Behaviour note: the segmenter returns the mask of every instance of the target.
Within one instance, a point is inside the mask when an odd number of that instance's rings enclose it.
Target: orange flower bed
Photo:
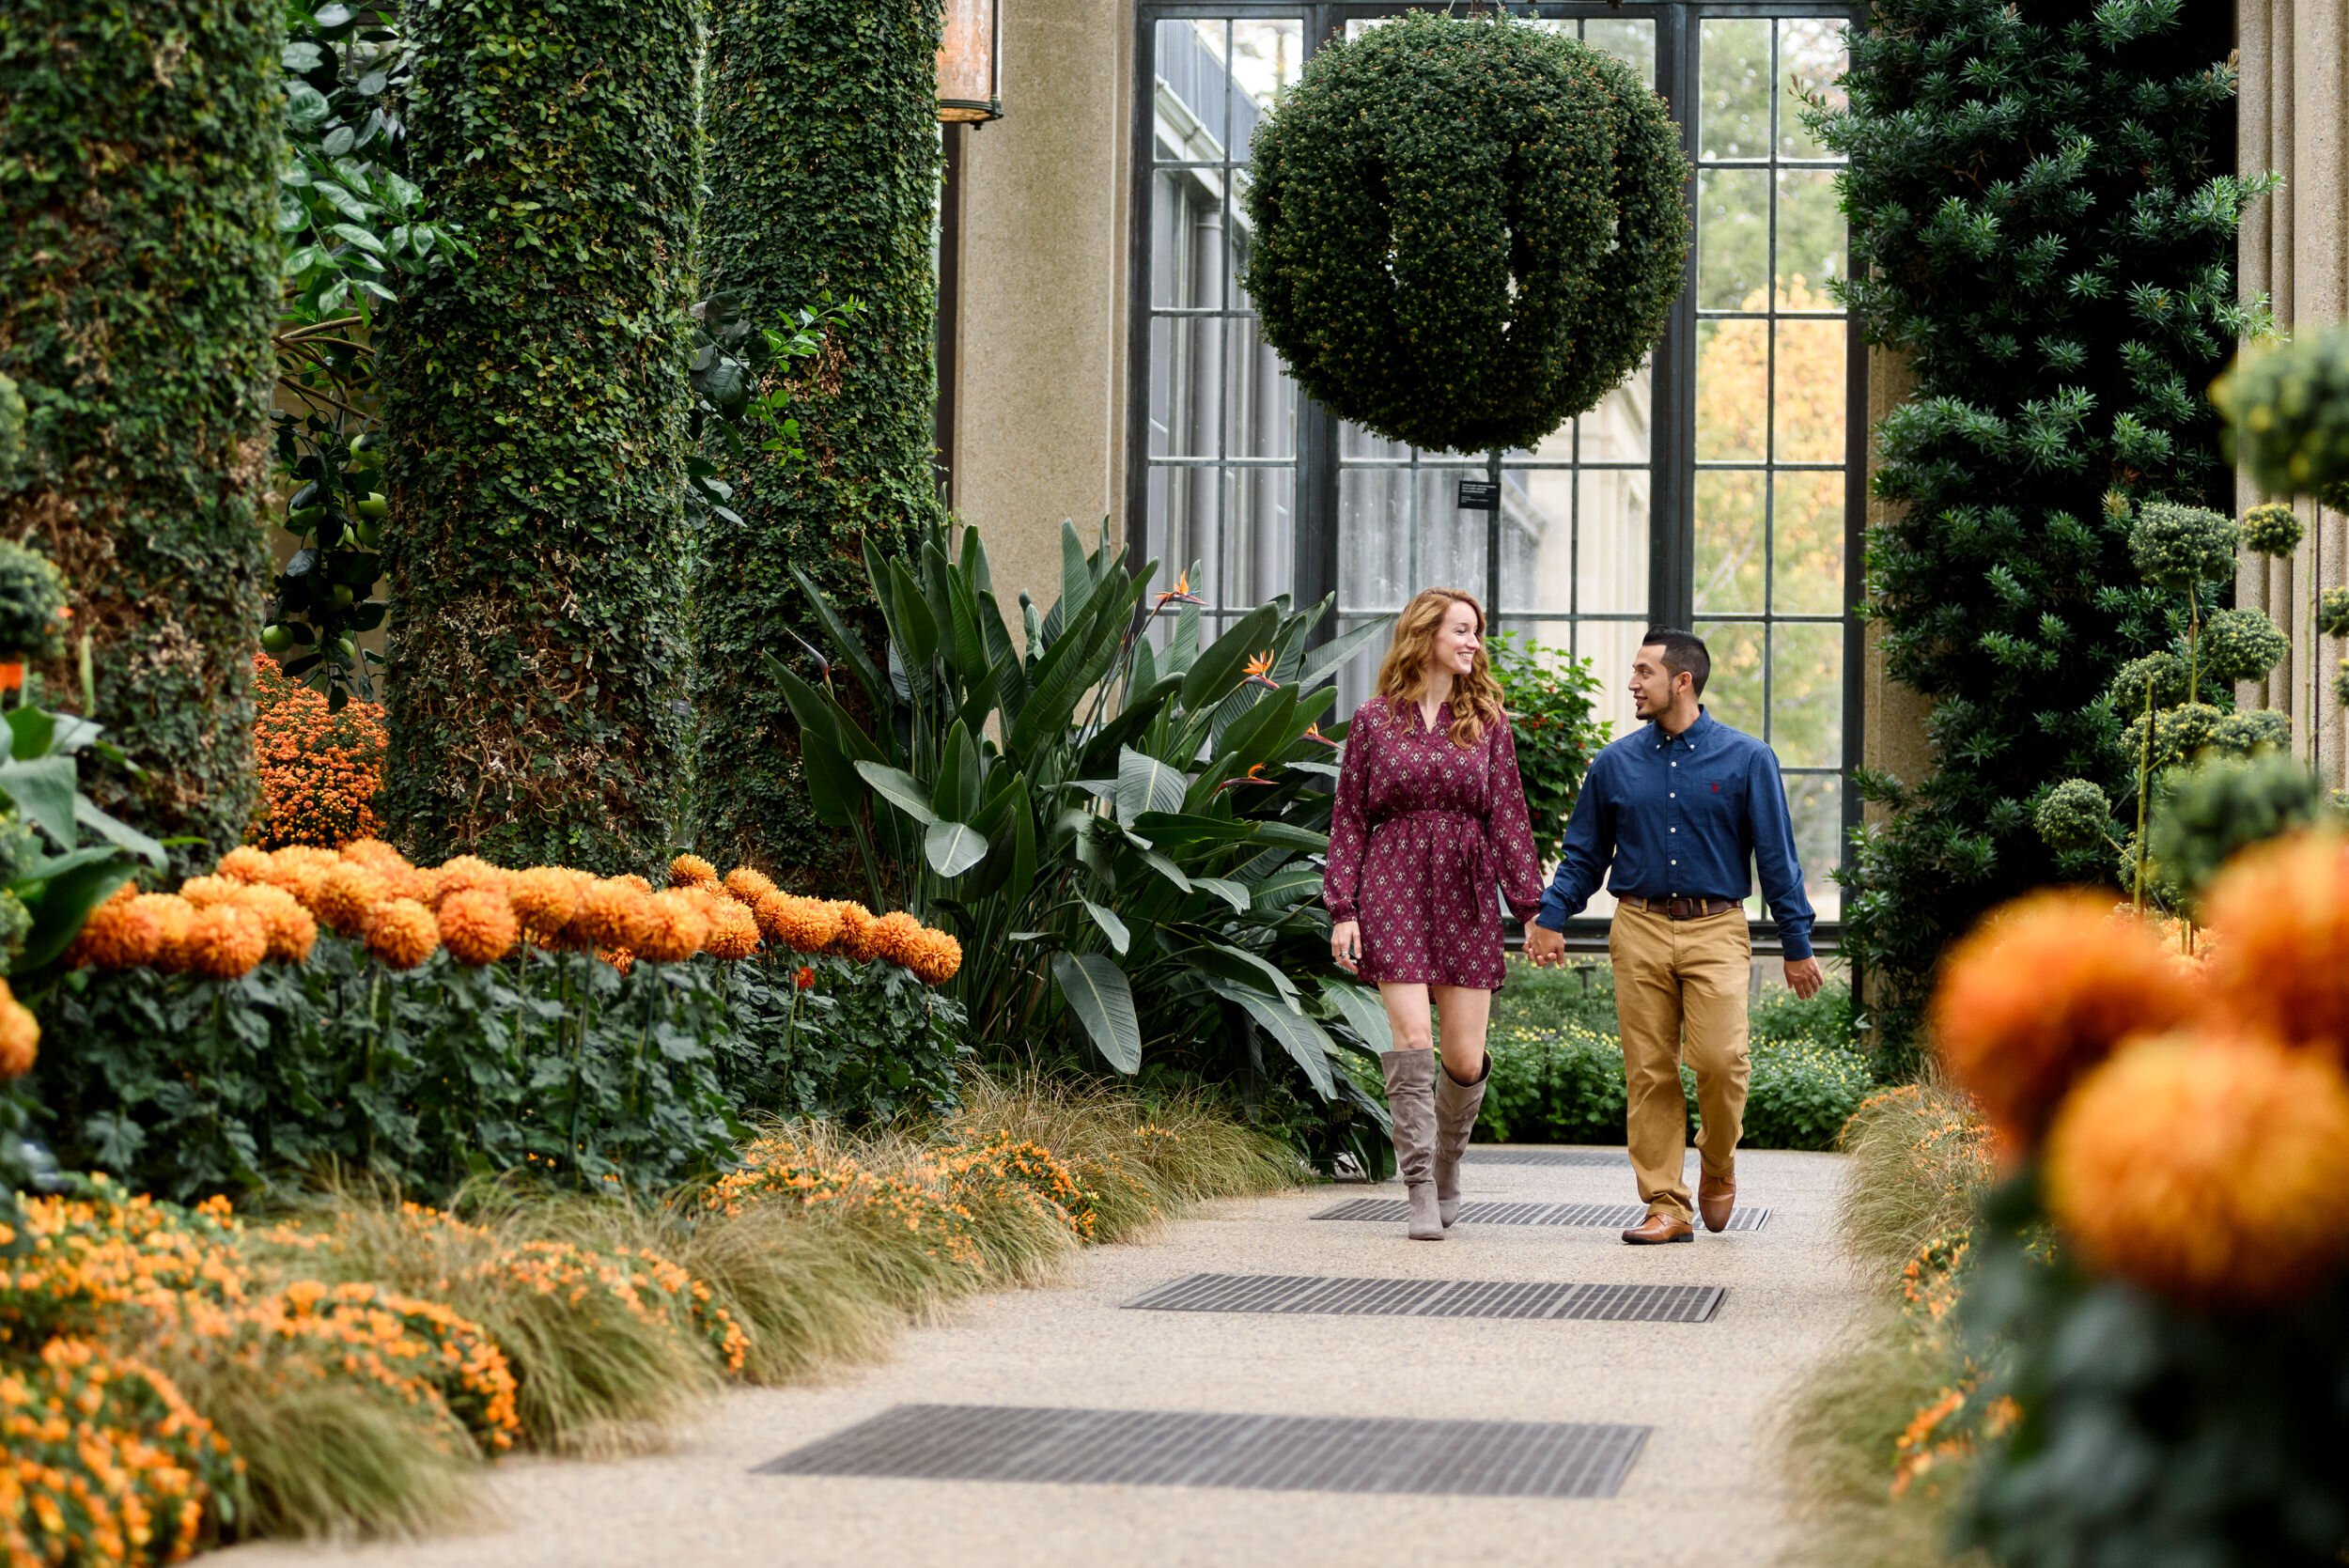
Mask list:
[[[262,796],[261,810],[247,831],[248,842],[266,849],[304,844],[332,848],[381,831],[372,806],[380,785],[387,740],[381,706],[353,699],[338,712],[330,712],[326,697],[286,675],[274,660],[261,654],[254,660],[254,743]]]

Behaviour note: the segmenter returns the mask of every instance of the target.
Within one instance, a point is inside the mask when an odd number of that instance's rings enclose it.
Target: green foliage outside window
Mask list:
[[[2120,797],[2132,772],[2108,688],[2122,660],[2171,643],[2174,597],[2140,584],[2129,555],[2129,520],[2141,502],[2219,503],[2231,483],[2202,389],[2265,310],[2235,300],[2234,235],[2245,206],[2273,186],[2228,173],[2234,77],[2222,27],[2189,22],[2178,0],[2081,1],[2019,10],[1954,0],[1889,0],[1852,36],[1847,109],[1815,108],[1806,118],[1824,144],[1851,160],[1842,186],[1852,226],[1853,279],[1840,290],[1873,341],[1907,353],[1918,392],[1880,425],[1877,493],[1893,510],[1870,541],[1870,603],[1888,673],[1930,699],[1934,772],[1922,782],[1863,773],[1861,788],[1891,816],[1859,834],[1847,874],[1846,946],[1880,986],[1873,1020],[1886,1044],[1911,1048],[1930,975],[1945,944],[1994,903],[2068,872],[2033,831],[2032,800],[2050,781],[2078,776]],[[2203,589],[2198,610],[2216,609],[2220,589]]]
[[[278,0],[15,0],[0,11],[0,373],[14,380],[26,407],[19,487],[0,497],[0,535],[33,545],[60,567],[74,595],[70,645],[39,670],[44,689],[91,701],[146,770],[94,773],[88,784],[98,801],[155,835],[196,840],[178,853],[203,864],[239,842],[257,798],[250,747],[249,660],[265,573],[255,505],[267,478],[260,442],[280,261],[271,225],[281,148]]]
[[[825,634],[795,570],[830,597],[862,641],[879,645],[881,621],[864,582],[863,550],[910,558],[928,526],[942,520],[932,466],[936,286],[930,243],[940,172],[934,66],[941,31],[940,0],[721,0],[712,8],[706,109],[710,149],[709,194],[700,238],[708,292],[754,327],[792,322],[813,302],[857,299],[850,315],[823,319],[818,352],[758,365],[755,390],[791,434],[752,456],[693,537],[692,577],[693,844],[715,860],[838,882],[852,864],[843,841],[810,810],[794,721],[761,656],[780,657],[812,678]]]
[[[1435,451],[1532,446],[1620,384],[1658,335],[1680,286],[1688,228],[1684,200],[1688,170],[1669,110],[1623,61],[1571,38],[1532,26],[1412,11],[1351,40],[1333,39],[1310,58],[1298,85],[1256,130],[1246,207],[1256,236],[1245,277],[1267,336],[1303,389],[1336,413],[1390,439]]]
[[[657,862],[672,839],[677,789],[689,334],[702,141],[695,95],[701,10],[688,2],[441,0],[407,13],[419,56],[408,103],[412,177],[465,236],[474,259],[416,279],[382,330],[390,509],[382,553],[398,613],[391,630],[383,814],[420,861],[473,852],[506,864],[564,863],[610,874]]]
[[[1501,686],[1512,726],[1512,737],[1532,820],[1536,852],[1545,862],[1557,859],[1581,782],[1592,761],[1610,739],[1608,724],[1594,717],[1593,702],[1602,686],[1588,659],[1575,659],[1517,633],[1499,632],[1486,645],[1495,677]]]

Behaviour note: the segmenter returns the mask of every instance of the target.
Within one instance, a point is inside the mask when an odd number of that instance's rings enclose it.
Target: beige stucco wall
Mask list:
[[[1862,672],[1864,714],[1863,763],[1870,769],[1888,773],[1913,787],[1931,771],[1931,753],[1923,727],[1930,703],[1910,688],[1888,676],[1879,643],[1884,631],[1880,623],[1870,621],[1865,629],[1866,661]],[[1868,528],[1872,536],[1886,521],[1890,506],[1875,497],[1873,482],[1880,458],[1875,428],[1915,387],[1907,356],[1875,347],[1869,357]],[[1873,801],[1866,808],[1866,821],[1878,823],[1890,814]]]
[[[2349,5],[2342,0],[2238,0],[2236,18],[2241,73],[2238,143],[2239,169],[2247,176],[2271,170],[2284,177],[2283,190],[2252,207],[2239,233],[2239,275],[2245,299],[2267,295],[2282,333],[2297,336],[2341,321],[2349,290],[2349,184],[2344,184],[2344,111],[2349,109]],[[2273,676],[2239,689],[2239,701],[2291,713],[2299,750],[2336,788],[2349,784],[2349,747],[2344,746],[2343,711],[2330,689],[2345,645],[2316,635],[2312,615],[2313,592],[2349,582],[2349,520],[2296,498],[2307,536],[2294,558],[2277,563],[2248,555],[2236,580],[2238,605],[2263,608],[2291,634],[2292,652]],[[2246,482],[2238,486],[2244,506],[2265,499]]]
[[[952,489],[957,514],[982,531],[1000,604],[1016,623],[1021,588],[1048,607],[1059,593],[1062,521],[1072,519],[1089,545],[1109,515],[1114,541],[1123,538],[1129,106],[1134,25],[1133,0],[1005,0],[1003,19],[1004,118],[966,133],[959,214],[962,234]]]

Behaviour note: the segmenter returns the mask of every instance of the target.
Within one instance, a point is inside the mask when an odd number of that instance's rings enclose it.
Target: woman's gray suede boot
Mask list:
[[[1405,1184],[1409,1204],[1408,1235],[1414,1240],[1441,1240],[1444,1234],[1435,1190],[1436,1121],[1433,1084],[1437,1053],[1431,1049],[1408,1049],[1380,1053],[1380,1062],[1386,1083],[1398,1172]]]
[[[1487,1052],[1476,1079],[1466,1085],[1459,1082],[1439,1063],[1434,1080],[1436,1136],[1434,1181],[1441,1225],[1447,1228],[1455,1222],[1459,1207],[1459,1164],[1476,1124],[1492,1063]]]

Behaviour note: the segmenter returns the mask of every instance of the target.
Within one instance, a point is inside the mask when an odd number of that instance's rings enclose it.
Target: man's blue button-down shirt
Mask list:
[[[1748,866],[1755,866],[1789,961],[1809,957],[1814,914],[1805,893],[1785,794],[1776,757],[1763,742],[1721,724],[1701,709],[1696,722],[1676,737],[1654,722],[1605,747],[1587,773],[1567,830],[1562,859],[1544,896],[1536,923],[1556,930],[1585,907],[1605,877],[1615,896],[1723,898],[1742,902],[1752,890]]]

